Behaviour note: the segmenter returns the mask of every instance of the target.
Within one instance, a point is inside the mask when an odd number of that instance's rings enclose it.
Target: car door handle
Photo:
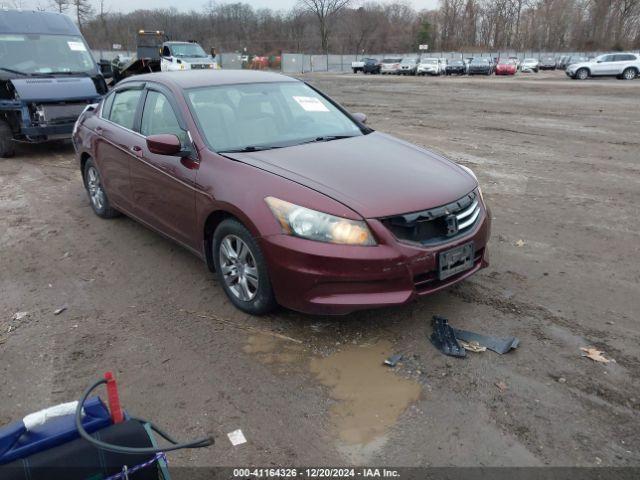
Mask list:
[[[130,147],[130,151],[135,155],[138,157],[142,157],[143,156],[143,152],[142,148],[136,145],[137,146],[134,146]]]
[[[100,135],[102,135],[103,131],[103,128],[98,126],[98,127],[95,128],[95,132]]]

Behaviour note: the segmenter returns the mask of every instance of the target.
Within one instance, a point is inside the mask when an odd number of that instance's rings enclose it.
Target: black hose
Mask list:
[[[143,419],[135,418],[131,418],[144,423],[148,423],[153,430],[173,445],[165,447],[128,447],[107,443],[96,439],[89,434],[84,428],[82,424],[82,409],[88,397],[94,389],[103,384],[108,382],[104,379],[100,379],[86,389],[78,404],[75,414],[75,422],[79,435],[97,448],[117,453],[130,454],[152,454],[190,448],[203,448],[211,445],[215,442],[212,437],[205,438],[191,442],[179,443],[154,424]]]

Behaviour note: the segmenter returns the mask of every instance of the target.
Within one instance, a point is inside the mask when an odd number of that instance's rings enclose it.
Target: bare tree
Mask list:
[[[332,21],[338,12],[350,4],[352,0],[299,0],[302,8],[312,13],[317,17],[320,33],[322,51],[328,54],[329,48],[329,42],[330,26]]]
[[[73,7],[75,11],[76,19],[79,29],[82,31],[84,23],[89,20],[93,16],[94,10],[89,0],[71,0]]]
[[[64,13],[69,7],[69,0],[52,0],[51,3],[52,8],[53,8],[59,13]]]

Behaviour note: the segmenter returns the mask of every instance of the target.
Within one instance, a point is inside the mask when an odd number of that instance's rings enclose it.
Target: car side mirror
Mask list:
[[[180,140],[175,134],[157,134],[147,137],[146,141],[148,150],[154,154],[170,156],[180,156],[183,152]]]
[[[359,123],[366,124],[367,120],[367,116],[363,113],[355,113],[352,115],[355,120],[359,122]]]

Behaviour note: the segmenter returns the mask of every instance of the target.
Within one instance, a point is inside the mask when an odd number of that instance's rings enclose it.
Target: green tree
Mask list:
[[[421,19],[417,36],[417,44],[425,44],[432,45],[433,30],[431,24],[426,18]]]

